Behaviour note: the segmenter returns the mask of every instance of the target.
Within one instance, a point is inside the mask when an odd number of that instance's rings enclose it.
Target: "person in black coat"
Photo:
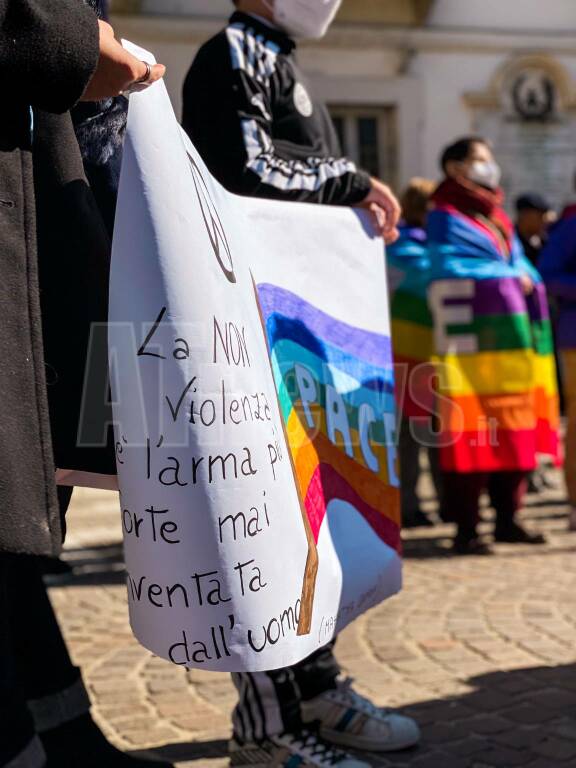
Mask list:
[[[61,3],[61,13],[50,12],[55,23],[46,26],[41,17],[43,5],[32,1],[0,0],[0,70],[3,87],[3,112],[0,128],[0,345],[3,357],[0,373],[2,428],[0,432],[0,507],[2,514],[0,549],[40,554],[58,552],[61,539],[58,512],[52,479],[54,471],[49,425],[40,312],[35,199],[33,142],[46,114],[61,114],[81,97],[98,61],[99,37],[98,27],[92,13],[71,0]],[[71,50],[63,57],[62,41],[67,39]]]
[[[57,554],[62,541],[53,478],[55,466],[82,463],[75,457],[77,428],[50,433],[48,394],[68,376],[66,368],[83,370],[85,361],[66,348],[70,337],[58,333],[80,320],[100,320],[104,304],[109,242],[84,174],[68,111],[80,98],[95,100],[118,95],[142,75],[147,76],[149,67],[124,51],[105,22],[98,22],[92,10],[77,0],[0,0],[0,75],[3,88],[3,105],[0,123],[0,347],[4,359],[0,369],[0,415],[0,550],[36,554]],[[150,73],[150,83],[162,76],[164,68],[157,64]],[[75,292],[82,295],[78,301],[66,294]],[[93,303],[89,311],[84,307],[86,301]]]
[[[0,695],[0,766],[87,768],[91,765],[143,765],[113,750],[87,716],[74,717],[79,691],[70,686],[56,708],[49,706],[51,686],[65,684],[65,674],[75,675],[34,563],[36,555],[57,555],[63,538],[54,478],[57,465],[101,461],[101,452],[89,447],[82,458],[76,448],[77,416],[90,322],[105,317],[106,276],[109,242],[86,181],[68,110],[81,98],[94,100],[115,96],[140,80],[154,81],[163,75],[163,67],[151,68],[123,50],[108,25],[98,21],[93,11],[76,0],[0,0],[0,76],[3,104],[0,131],[0,415]],[[34,735],[39,723],[45,729],[39,738]],[[53,728],[59,715],[61,727]]]

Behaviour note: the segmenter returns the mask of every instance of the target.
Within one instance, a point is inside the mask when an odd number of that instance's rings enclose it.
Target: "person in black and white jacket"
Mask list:
[[[273,199],[346,206],[365,206],[372,211],[377,230],[389,244],[396,239],[400,208],[392,192],[382,181],[370,177],[342,154],[334,127],[325,105],[316,101],[295,57],[296,37],[322,37],[340,7],[340,0],[235,0],[236,10],[225,29],[201,47],[187,75],[183,91],[183,126],[213,175],[232,193]],[[410,747],[419,741],[419,728],[413,720],[377,707],[354,690],[349,680],[343,680],[331,644],[293,667],[269,672],[233,674],[240,699],[233,716],[234,735],[231,744],[231,764],[267,766],[339,766],[343,768],[365,768],[368,764],[333,746],[388,752]]]
[[[380,232],[390,241],[397,238],[396,226],[400,213],[399,204],[389,188],[381,181],[356,168],[352,161],[342,155],[337,135],[327,109],[311,97],[309,85],[295,58],[296,43],[290,34],[292,30],[286,22],[281,27],[275,16],[276,9],[292,8],[298,19],[294,33],[305,24],[306,4],[311,0],[276,0],[274,7],[268,0],[236,0],[239,11],[233,15],[227,27],[200,49],[190,69],[184,84],[183,126],[214,176],[230,191],[238,194],[276,199],[349,206],[365,206],[373,209]],[[317,3],[321,12],[333,11],[340,2]],[[321,31],[324,17],[319,22],[313,18],[314,34]]]

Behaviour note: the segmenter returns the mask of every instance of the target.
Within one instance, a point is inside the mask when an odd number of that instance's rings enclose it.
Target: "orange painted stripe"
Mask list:
[[[302,410],[300,400],[292,410],[288,422],[289,437],[290,443],[293,448],[293,452],[302,444],[315,441],[318,434],[322,434],[331,446],[333,444],[328,435],[328,429],[325,409],[314,404],[310,408],[314,424],[314,428],[309,428]],[[372,452],[378,461],[379,469],[378,475],[385,483],[389,484],[388,469],[388,453],[387,446],[378,441],[371,440],[370,447]],[[350,426],[349,428],[350,438],[354,461],[364,467],[368,468],[362,449],[358,430]],[[346,447],[338,432],[336,446],[340,452],[345,453]]]
[[[377,475],[346,454],[343,449],[333,445],[327,437],[321,432],[315,435],[311,442],[293,410],[288,421],[288,434],[296,468],[296,472],[302,493],[305,495],[318,464],[323,463],[331,465],[351,486],[364,502],[399,525],[400,515],[399,490],[385,482],[382,473]]]

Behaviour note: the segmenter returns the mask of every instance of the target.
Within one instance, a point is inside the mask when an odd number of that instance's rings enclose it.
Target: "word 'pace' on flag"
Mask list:
[[[184,666],[233,671],[269,669],[295,663],[323,645],[356,616],[401,589],[401,574],[394,387],[382,241],[373,236],[368,219],[351,210],[238,198],[217,185],[177,123],[164,85],[160,83],[131,97],[113,249],[110,301],[109,346],[122,521],[124,531],[131,624],[138,639],[156,654]]]

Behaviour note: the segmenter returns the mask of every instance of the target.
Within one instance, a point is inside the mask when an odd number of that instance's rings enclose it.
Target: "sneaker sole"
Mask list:
[[[403,751],[415,747],[420,741],[420,737],[383,746],[382,741],[375,741],[368,739],[363,739],[356,736],[352,737],[344,733],[323,728],[320,728],[320,737],[331,743],[347,749],[383,753]]]

